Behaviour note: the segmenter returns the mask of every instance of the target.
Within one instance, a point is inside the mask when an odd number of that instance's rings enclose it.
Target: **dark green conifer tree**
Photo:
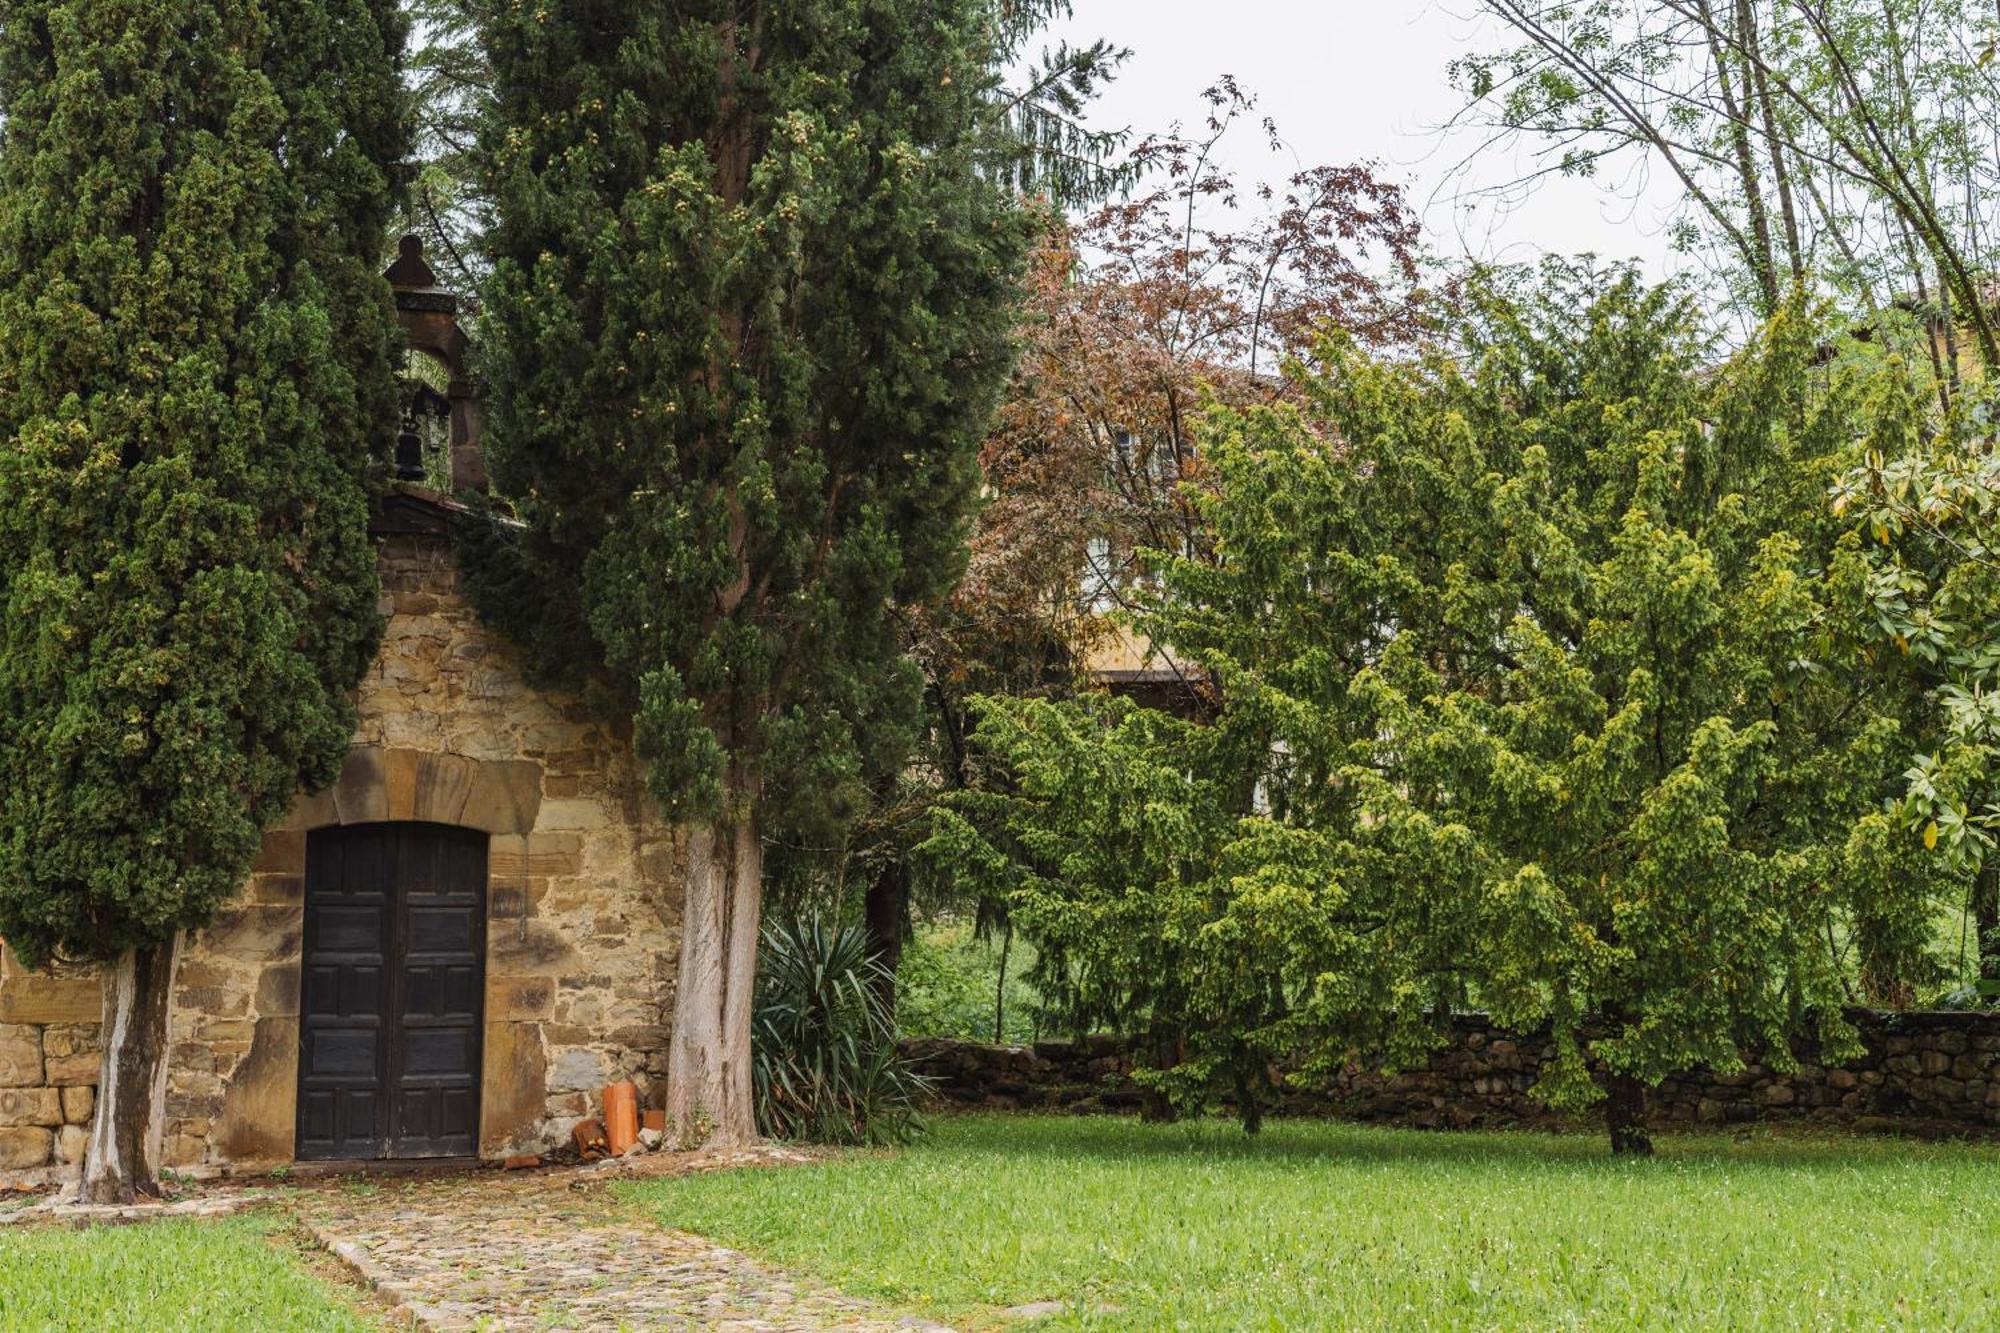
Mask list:
[[[394,317],[379,269],[404,143],[400,14],[385,0],[0,0],[0,616],[0,932],[29,964],[60,958],[105,963],[104,1057],[83,1196],[109,1202],[156,1188],[170,991],[181,932],[201,926],[244,879],[265,826],[283,814],[299,787],[332,779],[353,731],[350,696],[379,634],[367,488],[394,423]]]
[[[655,796],[690,827],[684,930],[669,1075],[669,1111],[680,1136],[752,1137],[749,1026],[765,839],[809,835],[843,821],[911,742],[920,684],[896,633],[897,607],[937,597],[959,572],[978,445],[1008,366],[1015,270],[1028,232],[1021,212],[991,170],[991,99],[1006,38],[994,0],[696,0],[673,6],[609,0],[587,7],[486,5],[482,16],[495,79],[484,150],[494,214],[485,334],[491,475],[525,526],[493,526],[473,561],[484,606],[550,675],[594,683],[634,724]]]

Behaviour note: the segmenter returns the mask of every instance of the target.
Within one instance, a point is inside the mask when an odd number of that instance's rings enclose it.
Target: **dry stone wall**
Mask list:
[[[680,844],[647,795],[628,737],[599,721],[576,697],[529,687],[513,649],[479,621],[462,589],[443,524],[434,532],[396,532],[379,538],[386,635],[359,693],[356,744],[337,783],[300,801],[284,825],[268,834],[244,891],[184,948],[172,1014],[164,1162],[177,1168],[252,1167],[288,1162],[294,1157],[306,847],[312,828],[412,818],[478,828],[489,834],[481,1154],[494,1157],[556,1146],[606,1082],[631,1078],[651,1105],[664,1081],[680,927]],[[24,972],[10,956],[0,957],[0,1183],[50,1177],[79,1159],[97,1070],[98,986],[93,976],[58,978]],[[429,496],[423,513],[433,520],[447,509]]]
[[[1786,1073],[1761,1060],[1729,1075],[1700,1070],[1667,1081],[1651,1094],[1652,1116],[1662,1124],[1719,1125],[1765,1120],[1795,1120],[1917,1132],[1989,1132],[2000,1128],[2000,1013],[1849,1011],[1861,1033],[1866,1051],[1857,1060],[1828,1066],[1810,1041],[1794,1042],[1795,1071]],[[1554,1050],[1546,1036],[1510,1033],[1474,1015],[1456,1019],[1450,1036],[1423,1067],[1391,1075],[1352,1065],[1326,1087],[1288,1093],[1281,1111],[1435,1128],[1533,1124],[1557,1120],[1529,1092]],[[938,1039],[906,1040],[903,1051],[936,1083],[941,1103],[971,1109],[1023,1109],[1118,1113],[1138,1109],[1142,1099],[1130,1076],[1133,1061],[1123,1041],[1103,1037],[1012,1047]]]

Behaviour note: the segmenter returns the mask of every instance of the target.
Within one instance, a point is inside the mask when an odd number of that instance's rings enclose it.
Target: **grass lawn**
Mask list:
[[[1339,1328],[2000,1328],[2000,1149],[1880,1140],[1766,1135],[1666,1137],[1653,1161],[1613,1161],[1599,1137],[1397,1131],[1326,1122],[1273,1122],[1254,1140],[1222,1121],[1159,1127],[1103,1118],[962,1117],[936,1120],[925,1142],[892,1155],[855,1154],[823,1166],[744,1171],[623,1185],[624,1195],[665,1224],[697,1232],[869,1297],[982,1326],[1002,1307],[1059,1299],[1071,1308],[1039,1327],[1242,1329]]]
[[[0,1330],[372,1330],[381,1327],[358,1311],[348,1292],[313,1275],[286,1238],[279,1218],[254,1214],[207,1221],[180,1220],[76,1230],[46,1226],[0,1228]]]

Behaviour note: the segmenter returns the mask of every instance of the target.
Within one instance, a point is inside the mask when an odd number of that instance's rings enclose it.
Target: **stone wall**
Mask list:
[[[268,834],[244,892],[185,948],[174,996],[164,1161],[181,1168],[256,1167],[291,1161],[295,1141],[305,849],[311,828],[387,820],[424,820],[483,829],[489,834],[481,1153],[495,1157],[556,1146],[606,1082],[631,1078],[648,1104],[663,1084],[679,937],[680,845],[646,794],[628,739],[600,722],[576,698],[528,687],[513,649],[478,621],[458,582],[441,498],[404,490],[438,529],[380,536],[385,641],[359,692],[356,743],[336,784],[299,802],[284,825]],[[0,1180],[47,1175],[77,1159],[90,1090],[96,1082],[97,982],[26,974],[0,971]]]
[[[386,538],[381,563],[389,623],[381,654],[360,695],[359,746],[460,756],[482,763],[516,766],[536,810],[518,831],[494,836],[490,846],[483,1152],[498,1157],[556,1145],[606,1082],[632,1079],[647,1105],[664,1082],[679,942],[682,883],[679,842],[646,792],[629,736],[600,723],[578,698],[528,687],[513,648],[478,620],[462,590],[447,544],[428,538]],[[444,822],[478,823],[473,793],[462,816]]]
[[[1728,1076],[1700,1070],[1664,1083],[1650,1098],[1656,1124],[1717,1125],[1762,1120],[1795,1120],[1926,1132],[2000,1129],[2000,1013],[1944,1012],[1884,1013],[1856,1010],[1848,1014],[1861,1030],[1866,1052],[1853,1062],[1827,1067],[1808,1040],[1793,1044],[1798,1070],[1784,1075],[1759,1062]],[[1423,1068],[1387,1075],[1352,1065],[1326,1087],[1288,1094],[1281,1113],[1331,1115],[1377,1122],[1441,1128],[1535,1124],[1559,1120],[1528,1093],[1553,1051],[1547,1037],[1508,1033],[1477,1017],[1463,1017]],[[973,1109],[1125,1112],[1140,1106],[1129,1053],[1116,1037],[1010,1047],[937,1039],[907,1040],[903,1050],[937,1083],[940,1102]]]
[[[0,1180],[24,1172],[33,1180],[80,1161],[98,1075],[96,1046],[99,1012],[98,986],[93,976],[55,976],[27,972],[5,946],[0,944]]]

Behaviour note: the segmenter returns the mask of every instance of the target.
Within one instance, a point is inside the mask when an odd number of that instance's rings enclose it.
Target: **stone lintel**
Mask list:
[[[324,792],[301,796],[277,832],[283,833],[320,827],[399,820],[415,820],[465,826],[498,835],[522,835],[533,829],[542,807],[542,766],[534,761],[477,759],[452,753],[401,747],[357,746],[351,750],[339,778]],[[273,861],[282,859],[284,850],[274,849]]]
[[[4,942],[0,942],[0,1024],[65,1024],[98,1022],[102,1015],[100,980],[94,975],[58,975],[27,970]]]

